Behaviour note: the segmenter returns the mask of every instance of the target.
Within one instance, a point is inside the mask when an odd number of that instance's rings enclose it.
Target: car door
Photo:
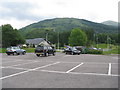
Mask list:
[[[18,53],[22,53],[22,50],[18,47],[16,47],[17,54]]]

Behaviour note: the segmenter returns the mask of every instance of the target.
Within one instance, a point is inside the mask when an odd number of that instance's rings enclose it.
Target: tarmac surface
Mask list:
[[[28,53],[25,55],[17,55],[13,56],[13,55],[8,56],[5,54],[0,55],[1,57],[2,55],[2,64],[0,68],[1,71],[2,69],[2,77],[0,77],[0,80],[2,80],[2,88],[118,88],[118,77],[120,77],[120,75],[118,75],[118,56],[93,55],[88,54],[74,55],[66,55],[63,53],[57,52],[55,56],[42,57],[38,57],[33,53]]]

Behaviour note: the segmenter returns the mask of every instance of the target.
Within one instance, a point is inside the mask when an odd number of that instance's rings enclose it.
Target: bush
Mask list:
[[[86,54],[103,54],[103,51],[98,50],[88,49],[86,52]]]

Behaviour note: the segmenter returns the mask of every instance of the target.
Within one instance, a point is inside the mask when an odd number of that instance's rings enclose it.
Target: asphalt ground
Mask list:
[[[61,52],[57,53],[56,52],[56,56],[40,57],[38,57],[33,53],[28,53],[25,55],[17,55],[13,56],[13,55],[8,56],[5,54],[0,54],[2,57],[2,64],[0,70],[2,70],[2,77],[0,77],[0,80],[2,80],[2,88],[118,88],[118,78],[120,75],[118,75],[118,56],[114,56],[96,55],[85,54],[77,55],[66,55],[63,53],[59,53]]]

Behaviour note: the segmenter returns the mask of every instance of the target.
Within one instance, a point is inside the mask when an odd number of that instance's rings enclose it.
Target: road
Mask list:
[[[2,67],[0,68],[2,71],[2,76],[0,79],[1,81],[2,79],[2,87],[5,88],[118,88],[118,76],[119,78],[118,71],[118,57],[116,56],[95,55],[86,54],[76,55],[66,55],[63,53],[59,53],[61,52],[57,53],[56,52],[56,56],[40,57],[38,57],[33,53],[28,53],[25,55],[8,56],[5,54],[2,55]]]

